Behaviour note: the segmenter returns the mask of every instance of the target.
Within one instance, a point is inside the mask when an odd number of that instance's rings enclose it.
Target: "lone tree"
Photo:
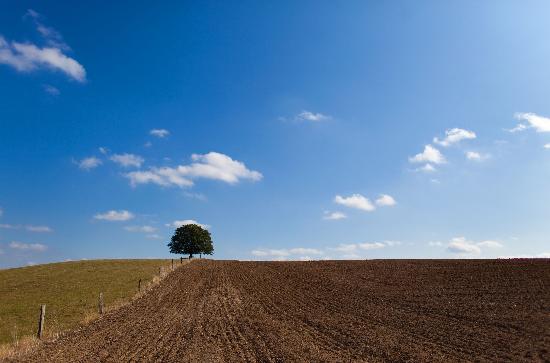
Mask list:
[[[177,228],[168,245],[171,253],[178,254],[189,254],[190,260],[193,256],[193,254],[203,254],[212,255],[214,250],[210,233],[205,229],[195,224],[187,224]]]

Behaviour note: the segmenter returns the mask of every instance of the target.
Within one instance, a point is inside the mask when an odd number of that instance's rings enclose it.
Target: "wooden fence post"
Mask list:
[[[45,313],[46,305],[41,305],[40,312],[39,322],[38,327],[37,337],[40,339],[42,339],[43,332],[44,328],[45,318]]]
[[[138,292],[141,292],[142,279],[139,279],[138,286]]]
[[[99,299],[98,306],[99,314],[102,315],[104,311],[104,303],[103,294],[101,291],[99,294]]]
[[[174,270],[174,261],[172,258],[171,263],[171,269]]]

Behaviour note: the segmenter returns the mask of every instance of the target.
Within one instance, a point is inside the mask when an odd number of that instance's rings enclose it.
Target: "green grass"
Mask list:
[[[0,344],[14,342],[16,338],[36,334],[40,304],[46,304],[45,335],[52,335],[77,326],[97,311],[99,292],[103,292],[106,309],[126,301],[136,294],[139,278],[145,284],[151,281],[158,274],[160,266],[170,265],[170,260],[93,260],[86,261],[55,263],[28,267],[0,270]]]

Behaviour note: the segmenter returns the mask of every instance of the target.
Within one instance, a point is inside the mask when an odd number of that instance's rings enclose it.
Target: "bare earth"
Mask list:
[[[414,361],[550,361],[550,260],[404,260],[289,262],[196,261],[175,271],[158,286],[143,297],[54,342],[46,343],[22,361],[43,362],[115,362],[138,361],[177,362],[257,361],[261,362],[300,361],[346,362],[353,361]]]

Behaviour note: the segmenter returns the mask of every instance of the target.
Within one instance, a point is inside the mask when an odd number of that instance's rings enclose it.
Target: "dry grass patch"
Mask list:
[[[92,320],[97,317],[98,298],[99,292],[103,292],[106,312],[124,304],[137,295],[138,282],[141,278],[143,291],[148,289],[154,281],[158,282],[159,267],[163,265],[165,270],[169,272],[170,260],[95,260],[91,261],[66,262],[3,270],[0,270],[0,346],[0,357],[5,355],[6,351],[11,349],[26,350],[37,344],[36,339],[30,338],[36,334],[40,304],[46,304],[45,338],[55,338],[62,332],[75,327],[84,322]]]

